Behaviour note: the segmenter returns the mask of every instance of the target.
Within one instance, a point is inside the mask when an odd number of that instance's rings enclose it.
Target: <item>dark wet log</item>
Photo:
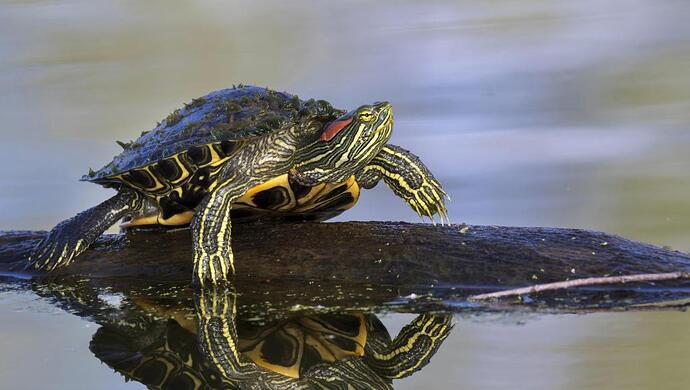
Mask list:
[[[472,226],[467,227],[381,222],[349,222],[345,223],[245,224],[234,226],[234,245],[238,281],[327,281],[332,284],[352,282],[374,284],[417,286],[484,286],[511,287],[585,277],[642,273],[690,271],[690,255],[602,233],[573,229]],[[191,242],[188,229],[134,231],[124,235],[104,235],[94,247],[83,254],[71,266],[56,271],[55,275],[84,275],[93,278],[125,277],[152,280],[186,280],[191,278]],[[0,232],[0,273],[32,276],[21,271],[30,249],[46,233],[42,232]],[[674,281],[667,285],[685,285],[684,281]]]

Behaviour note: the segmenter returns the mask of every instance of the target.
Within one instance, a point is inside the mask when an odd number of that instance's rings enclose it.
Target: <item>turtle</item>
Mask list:
[[[192,290],[186,282],[178,281],[155,284],[139,281],[103,285],[87,278],[72,275],[62,278],[51,278],[34,281],[30,287],[36,295],[65,311],[99,325],[89,344],[89,348],[96,358],[124,376],[128,380],[136,380],[151,389],[311,389],[391,389],[392,380],[409,377],[427,366],[455,328],[452,312],[444,311],[424,311],[411,320],[393,338],[372,307],[328,307],[308,305],[296,311],[294,306],[238,304],[238,300],[248,294],[236,286],[208,286]]]
[[[393,338],[375,314],[356,311],[348,312],[294,313],[287,317],[261,322],[243,320],[235,308],[236,293],[231,289],[207,287],[195,296],[195,315],[189,318],[185,307],[170,306],[169,302],[146,299],[141,308],[154,316],[143,320],[135,308],[129,309],[126,317],[118,316],[118,321],[106,321],[93,336],[89,348],[97,358],[129,379],[136,380],[153,389],[181,389],[226,388],[257,389],[391,389],[392,380],[408,377],[426,366],[453,329],[452,315],[445,313],[426,313],[418,315]]]
[[[275,218],[290,221],[322,221],[333,217],[352,207],[359,198],[361,188],[370,189],[382,180],[420,216],[448,221],[445,203],[448,196],[439,182],[417,156],[398,146],[388,143],[393,129],[393,106],[385,101],[364,105],[349,111],[335,108],[325,100],[301,99],[296,95],[255,86],[239,85],[209,93],[172,112],[153,129],[142,133],[135,141],[117,142],[125,149],[109,163],[97,171],[90,170],[81,180],[115,189],[117,194],[98,205],[58,224],[32,249],[27,266],[47,272],[68,265],[91,245],[107,229],[122,219],[124,229],[146,225],[191,226],[193,246],[193,283],[198,286],[223,284],[236,272],[230,240],[232,220]]]
[[[239,335],[237,324],[236,295],[233,289],[214,287],[202,289],[196,296],[197,338],[200,349],[205,356],[225,378],[254,385],[248,388],[268,389],[392,389],[391,380],[405,378],[426,366],[453,329],[452,315],[440,313],[421,313],[404,327],[393,340],[376,315],[365,313],[330,313],[301,316],[287,320],[277,325],[270,324]]]

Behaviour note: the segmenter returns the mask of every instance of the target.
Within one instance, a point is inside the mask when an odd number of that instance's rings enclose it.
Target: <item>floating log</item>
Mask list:
[[[346,222],[342,223],[258,223],[236,224],[233,228],[233,245],[237,274],[235,280],[238,290],[279,297],[287,303],[331,303],[341,296],[351,299],[356,295],[364,301],[386,302],[410,295],[414,298],[422,294],[431,294],[442,300],[452,298],[455,303],[474,293],[580,278],[648,273],[690,272],[690,255],[629,240],[614,235],[578,229],[454,225],[446,226],[392,222]],[[48,275],[23,269],[30,250],[46,232],[0,232],[0,276],[59,280],[68,277],[87,277],[95,283],[126,286],[138,281],[187,283],[191,280],[192,266],[191,239],[189,229],[165,229],[133,230],[123,234],[103,235],[96,244],[73,263]],[[583,291],[589,291],[612,301],[635,303],[690,297],[690,280],[675,280],[665,282],[607,286],[579,290],[578,301]],[[547,296],[551,297],[575,299],[570,291]]]

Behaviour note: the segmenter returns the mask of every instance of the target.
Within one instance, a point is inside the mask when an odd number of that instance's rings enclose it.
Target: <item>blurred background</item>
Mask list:
[[[531,0],[480,3],[469,1],[350,1],[333,4],[316,1],[265,2],[5,1],[0,9],[0,115],[2,123],[0,215],[2,229],[43,229],[111,195],[108,191],[76,180],[91,167],[99,168],[121,149],[114,141],[132,139],[190,99],[240,82],[284,90],[303,96],[326,99],[344,109],[379,100],[391,100],[397,113],[393,141],[419,154],[453,195],[450,211],[453,221],[479,224],[561,226],[597,229],[690,251],[690,71],[690,3],[654,0],[573,1]],[[417,216],[382,186],[362,197],[362,203],[340,219],[397,219],[417,221]]]
[[[332,102],[337,107],[350,109],[376,100],[390,100],[395,107],[396,125],[392,142],[417,153],[451,193],[450,216],[454,223],[530,226],[561,226],[600,230],[685,251],[690,251],[690,2],[679,0],[637,0],[363,1],[94,1],[0,1],[0,183],[0,229],[45,229],[111,196],[110,191],[77,180],[82,174],[106,164],[121,148],[113,141],[132,139],[190,99],[236,83],[255,84]],[[688,385],[674,376],[690,363],[687,314],[672,314],[672,319],[636,314],[595,321],[575,317],[573,325],[555,321],[553,326],[520,333],[518,327],[501,328],[500,324],[460,326],[435,361],[436,373],[412,377],[481,388],[523,380],[527,388],[583,388],[600,382],[650,389],[664,376],[668,387]],[[364,193],[358,206],[338,220],[420,220],[383,185]],[[611,351],[612,366],[602,365],[597,337],[624,338]],[[507,359],[501,337],[527,349]],[[476,362],[502,368],[503,374],[478,370]],[[546,343],[547,335],[562,344]]]

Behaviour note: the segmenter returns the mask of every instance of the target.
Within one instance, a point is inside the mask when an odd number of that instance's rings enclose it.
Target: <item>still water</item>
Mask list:
[[[0,184],[0,229],[44,229],[110,196],[109,191],[75,180],[91,168],[99,168],[120,150],[114,140],[129,140],[192,98],[242,81],[331,101],[336,107],[351,108],[377,100],[391,100],[397,115],[392,142],[418,153],[453,197],[448,209],[453,222],[523,226],[563,226],[599,230],[690,252],[690,72],[690,2],[669,0],[555,1],[343,1],[336,4],[314,1],[268,2],[0,1]],[[397,388],[521,388],[529,389],[688,388],[682,374],[690,362],[689,315],[681,312],[630,312],[578,315],[455,316],[455,327],[425,369],[393,385]],[[100,323],[67,313],[24,286],[8,288],[0,297],[0,388],[142,388],[138,382],[129,382],[93,356],[88,345]],[[383,185],[364,193],[357,207],[340,216],[337,220],[401,220],[417,222],[418,218]],[[380,312],[379,319],[393,336],[416,315]]]

